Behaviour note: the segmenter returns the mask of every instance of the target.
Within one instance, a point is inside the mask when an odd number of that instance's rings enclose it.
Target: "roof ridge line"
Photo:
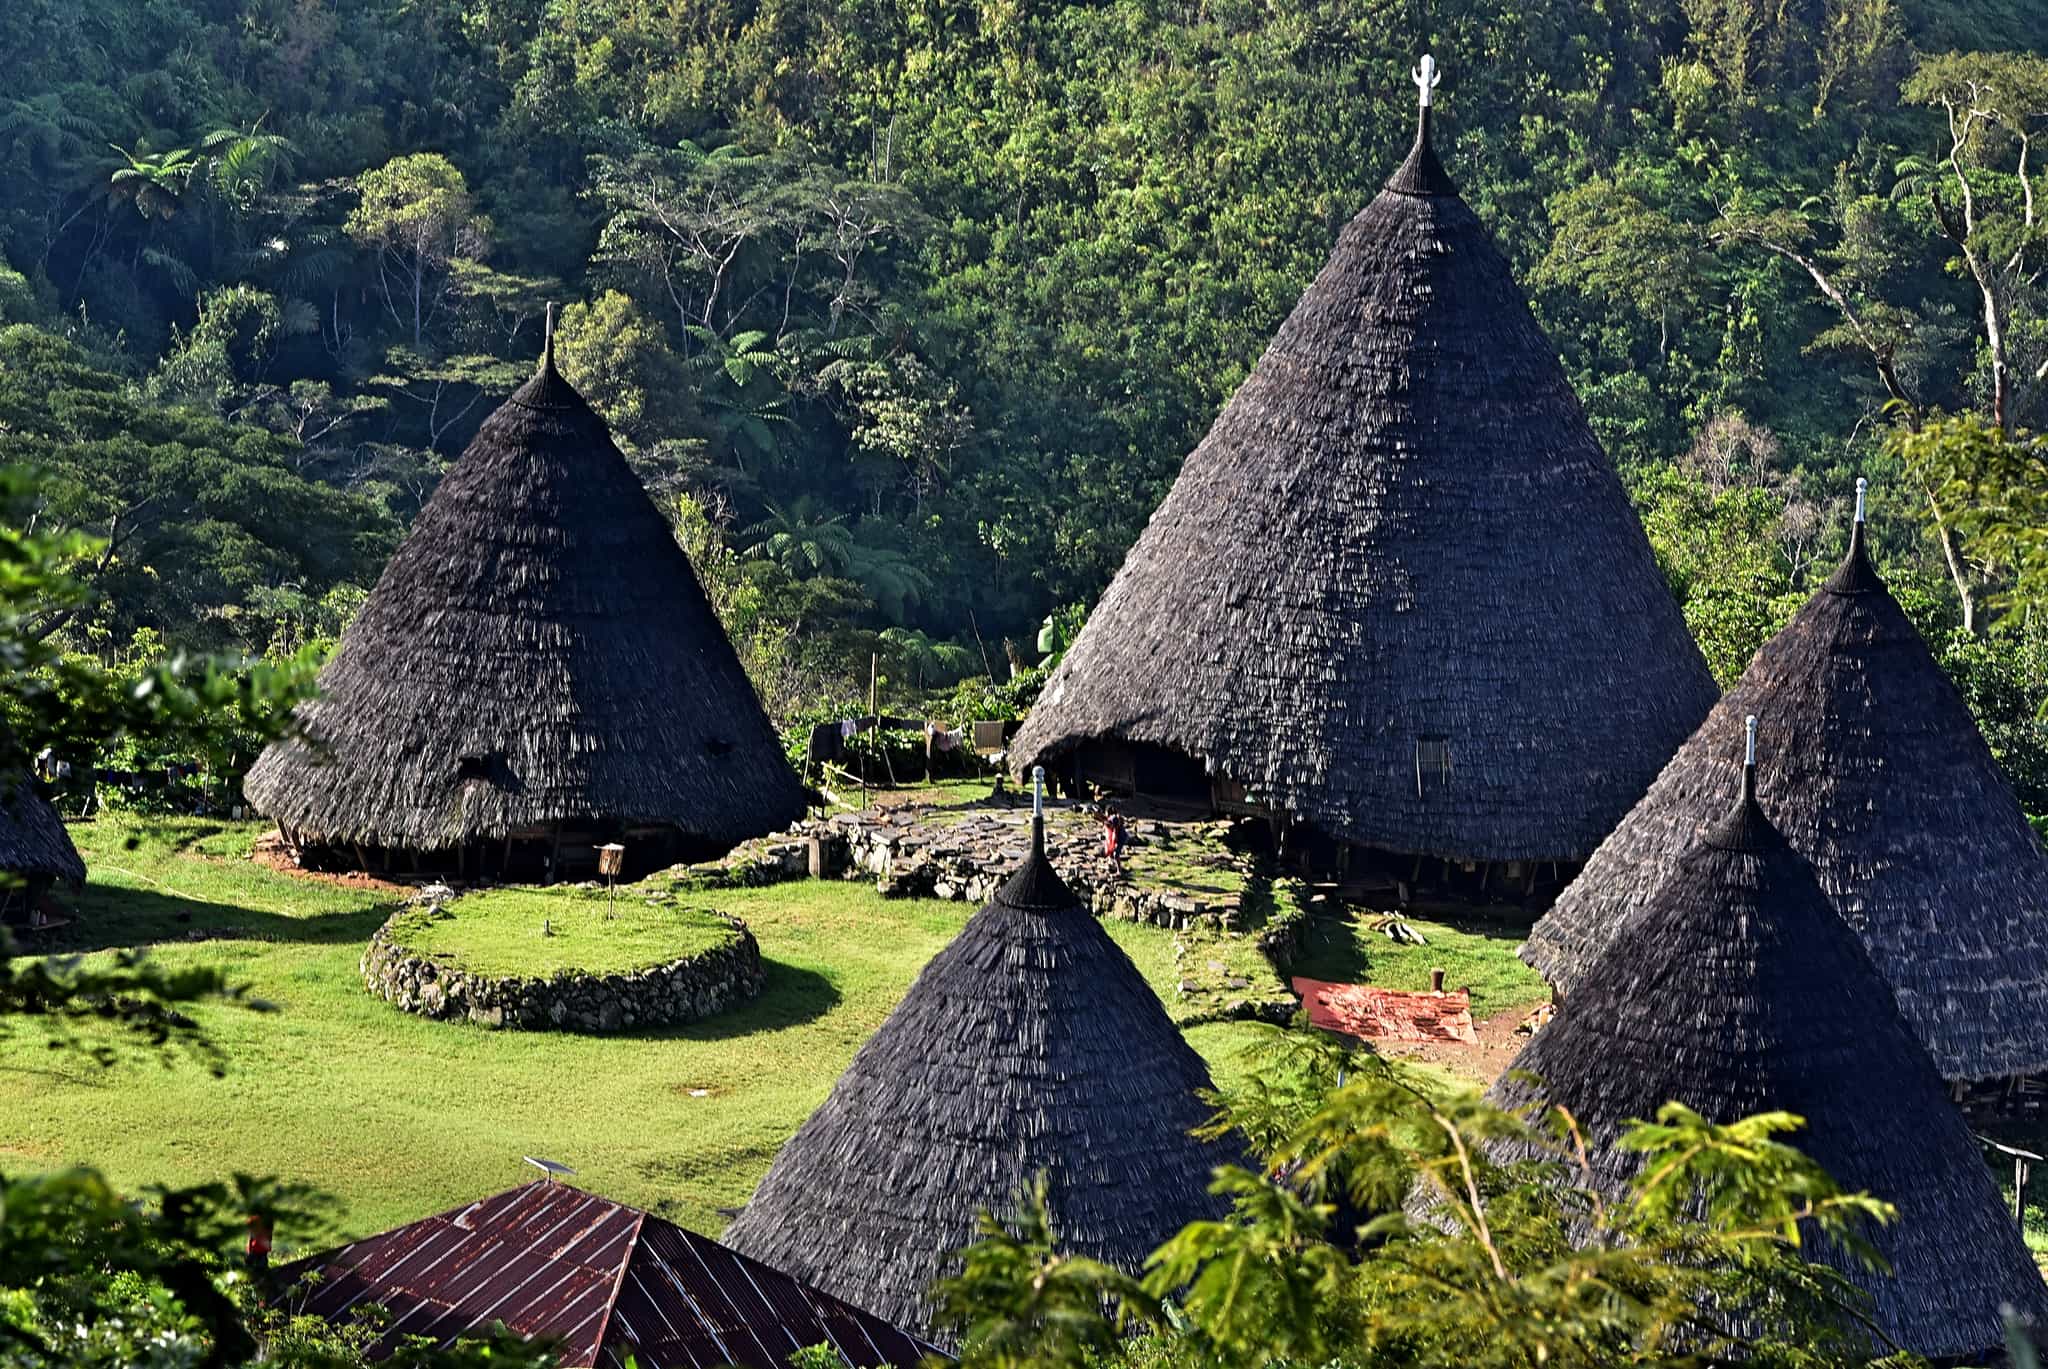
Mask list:
[[[644,1210],[624,1204],[613,1203],[634,1213],[634,1222],[610,1292],[600,1315],[595,1339],[592,1347],[593,1363],[600,1357],[609,1335],[610,1327],[625,1279],[638,1252],[645,1222],[649,1214]]]

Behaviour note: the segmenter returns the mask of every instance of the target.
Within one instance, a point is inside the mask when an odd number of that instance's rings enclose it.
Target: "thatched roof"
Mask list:
[[[1611,1144],[1629,1119],[1651,1118],[1662,1103],[1674,1099],[1723,1124],[1770,1108],[1792,1111],[1808,1122],[1789,1138],[1850,1191],[1867,1191],[1898,1206],[1898,1221],[1866,1233],[1892,1266],[1890,1275],[1862,1272],[1838,1250],[1816,1245],[1813,1252],[1872,1294],[1876,1323],[1900,1344],[1930,1358],[1971,1355],[2002,1343],[2001,1302],[2036,1315],[2048,1310],[2043,1284],[1967,1126],[1860,944],[1830,907],[1809,868],[1764,815],[1771,800],[1799,783],[1779,762],[1769,769],[1763,808],[1747,796],[1715,822],[1590,969],[1550,1023],[1521,1052],[1493,1097],[1514,1107],[1541,1097],[1567,1108],[1587,1131],[1597,1185],[1618,1194],[1642,1159]]]
[[[1989,1078],[2048,1069],[2048,859],[1958,694],[1870,563],[1858,523],[1846,561],[1782,631],[1763,646],[1744,674],[1533,930],[1521,954],[1568,998],[1603,948],[1664,883],[1733,788],[1743,717],[1758,715],[1769,775],[1762,805],[1796,851],[1813,865],[1834,909],[1857,931],[1945,1078]]]
[[[1190,1220],[1221,1216],[1221,1205],[1206,1192],[1213,1166],[1238,1157],[1188,1134],[1209,1114],[1197,1095],[1210,1079],[1145,980],[1044,858],[1041,825],[1028,861],[919,976],[902,1002],[853,1060],[824,1103],[786,1145],[724,1241],[889,1321],[925,1332],[931,1327],[930,1285],[957,1269],[956,1254],[974,1242],[979,1212],[1014,1213],[1013,1196],[1043,1170],[1061,1249],[1136,1271],[1156,1246]]]
[[[277,743],[252,768],[244,788],[251,801],[302,841],[430,852],[580,820],[674,829],[725,846],[791,822],[804,808],[798,781],[682,550],[590,406],[555,370],[551,347],[538,373],[491,416],[433,494],[320,678],[322,695],[302,712],[309,740]]]
[[[0,793],[0,872],[33,880],[44,879],[83,882],[87,870],[56,809],[27,781],[19,781],[10,792]]]
[[[1057,761],[1095,738],[1154,745],[1197,758],[1265,806],[1288,813],[1340,840],[1389,850],[1476,859],[1583,859],[1621,817],[1712,703],[1715,689],[1621,486],[1499,250],[1437,161],[1426,110],[1413,151],[1382,192],[1343,230],[1332,256],[1179,475],[1037,703],[1010,753],[1020,767]]]
[[[562,1365],[619,1369],[630,1359],[644,1369],[703,1369],[711,1365],[782,1369],[800,1348],[829,1345],[848,1369],[918,1366],[933,1348],[906,1333],[696,1233],[566,1184],[539,1180],[290,1265],[279,1273],[293,1309],[340,1322],[374,1305],[388,1314],[366,1352],[379,1360],[417,1336],[442,1348],[502,1321],[517,1336],[557,1341]]]

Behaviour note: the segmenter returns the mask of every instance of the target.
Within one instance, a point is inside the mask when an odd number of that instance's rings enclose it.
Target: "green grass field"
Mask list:
[[[705,902],[745,918],[760,942],[769,982],[757,1001],[692,1027],[606,1037],[492,1031],[412,1017],[367,994],[358,978],[358,956],[395,896],[282,875],[247,860],[254,825],[110,819],[73,828],[93,877],[78,899],[77,950],[149,944],[166,965],[219,964],[280,1008],[274,1015],[209,1005],[194,1012],[228,1056],[228,1075],[218,1080],[190,1059],[131,1058],[109,1069],[47,1050],[33,1028],[15,1024],[0,1045],[0,1164],[14,1170],[93,1164],[124,1186],[195,1182],[240,1171],[309,1181],[337,1197],[342,1231],[363,1234],[532,1178],[521,1156],[539,1155],[574,1166],[583,1185],[715,1234],[758,1181],[775,1152],[823,1097],[844,1065],[973,910],[961,903],[882,899],[863,883],[803,883],[703,895]],[[1116,923],[1111,930],[1164,997],[1173,995],[1171,933]],[[1256,1029],[1228,1023],[1192,1028],[1188,1036],[1224,1083],[1242,1070],[1242,1047]]]
[[[707,909],[721,899],[716,895],[690,895],[687,903],[651,902],[648,889],[629,885],[613,895],[571,887],[495,889],[464,894],[437,912],[422,908],[401,913],[393,929],[397,941],[411,951],[478,974],[501,977],[548,978],[563,970],[605,975],[655,967],[703,953],[740,937],[739,931]]]

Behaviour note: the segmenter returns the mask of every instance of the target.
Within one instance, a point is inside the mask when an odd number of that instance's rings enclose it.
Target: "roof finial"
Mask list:
[[[1441,83],[1441,74],[1431,54],[1425,53],[1420,60],[1420,64],[1411,73],[1411,78],[1418,87],[1420,108],[1426,110],[1432,107],[1432,92]]]
[[[1866,520],[1866,498],[1868,483],[1867,478],[1859,477],[1856,482],[1856,494],[1854,520],[1855,524],[1860,525],[1864,524]]]
[[[1742,778],[1742,797],[1745,803],[1755,800],[1756,789],[1756,746],[1758,721],[1756,715],[1752,714],[1745,717],[1745,743],[1744,766]]]
[[[1419,107],[1415,141],[1407,157],[1386,184],[1387,190],[1410,195],[1438,195],[1455,194],[1455,187],[1433,149],[1431,132],[1434,92],[1441,83],[1442,74],[1433,56],[1425,53],[1411,72],[1411,78],[1417,87]]]
[[[552,371],[555,365],[554,338],[555,328],[555,307],[553,301],[546,303],[544,325],[544,347],[543,370]]]
[[[1040,857],[1044,856],[1044,820],[1043,811],[1044,789],[1044,769],[1042,765],[1034,765],[1031,773],[1033,792],[1033,854]]]

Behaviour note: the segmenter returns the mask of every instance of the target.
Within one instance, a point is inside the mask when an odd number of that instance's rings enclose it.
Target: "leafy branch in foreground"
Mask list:
[[[1471,1096],[1435,1097],[1399,1068],[1360,1052],[1287,1046],[1223,1104],[1218,1130],[1241,1112],[1253,1134],[1270,1135],[1276,1117],[1296,1116],[1284,1139],[1257,1146],[1264,1168],[1220,1167],[1212,1191],[1231,1204],[1227,1219],[1190,1224],[1158,1249],[1140,1282],[1059,1256],[1042,1188],[1022,1198],[1015,1230],[987,1221],[959,1276],[939,1286],[941,1308],[963,1332],[965,1366],[1200,1365],[1220,1369],[1260,1366],[1642,1366],[1669,1369],[1731,1360],[1786,1369],[1863,1365],[1892,1350],[1872,1328],[1861,1294],[1835,1270],[1805,1258],[1815,1239],[1874,1262],[1860,1231],[1893,1211],[1867,1195],[1845,1193],[1782,1136],[1802,1124],[1787,1114],[1766,1114],[1719,1126],[1674,1103],[1623,1138],[1642,1166],[1622,1194],[1598,1182],[1577,1122],[1560,1110],[1525,1117]]]
[[[247,986],[230,984],[218,968],[195,966],[171,971],[153,963],[141,951],[117,950],[105,966],[92,965],[79,956],[20,958],[4,930],[0,930],[0,1038],[5,1036],[10,1019],[31,1019],[45,1030],[52,1049],[81,1051],[103,1067],[114,1063],[121,1051],[102,1036],[88,1038],[79,1027],[111,1028],[119,1039],[164,1053],[181,1049],[202,1060],[217,1077],[225,1072],[225,1059],[197,1022],[180,1009],[201,1002],[221,1003],[256,1011],[271,1011],[271,1005],[250,995]]]
[[[1887,448],[1919,476],[1946,512],[1971,559],[2000,576],[2008,587],[1997,599],[2006,608],[2026,608],[2048,601],[2048,439],[2023,429],[2007,432],[1985,417],[1969,413],[1932,420],[1917,430],[1897,430],[1887,439]]]

